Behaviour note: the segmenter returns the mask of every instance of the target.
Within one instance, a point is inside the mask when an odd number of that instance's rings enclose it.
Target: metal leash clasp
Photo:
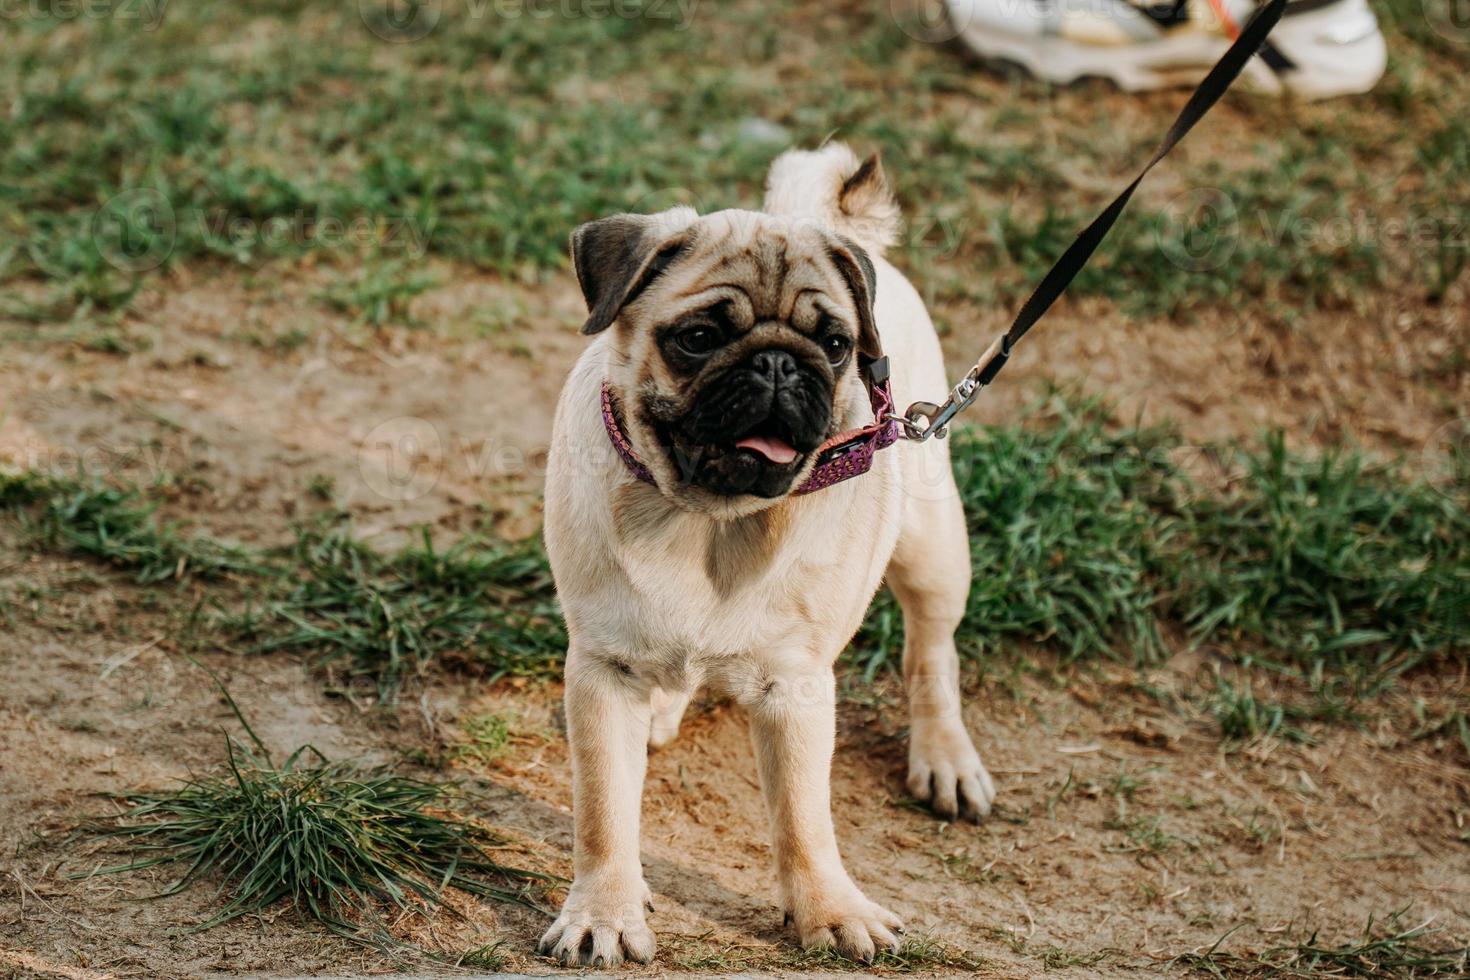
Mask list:
[[[915,441],[924,441],[931,437],[946,438],[948,431],[948,425],[955,415],[971,404],[980,389],[967,375],[952,390],[943,403],[937,405],[929,402],[916,402],[910,405],[902,417],[892,416],[903,428],[907,439]]]
[[[1011,343],[1008,334],[1002,334],[991,346],[974,366],[952,389],[943,403],[913,402],[902,416],[888,415],[889,419],[898,422],[903,429],[906,438],[913,441],[923,441],[932,437],[945,438],[948,433],[948,425],[955,416],[972,404],[980,391],[995,377],[1010,355]]]

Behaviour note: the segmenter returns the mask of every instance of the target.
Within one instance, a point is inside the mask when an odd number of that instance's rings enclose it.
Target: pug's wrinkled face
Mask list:
[[[861,248],[812,222],[743,211],[726,211],[700,217],[687,208],[654,215],[618,215],[582,226],[573,236],[572,254],[590,313],[584,333],[613,329],[609,376],[629,438],[665,494],[694,509],[729,513],[736,501],[772,501],[794,490],[810,471],[821,444],[850,425],[865,399],[856,371],[859,354],[879,355],[872,309],[875,272]]]

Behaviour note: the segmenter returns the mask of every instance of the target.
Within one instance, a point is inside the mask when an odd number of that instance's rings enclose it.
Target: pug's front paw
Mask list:
[[[563,966],[614,967],[627,959],[647,964],[653,960],[656,947],[655,936],[646,923],[646,910],[652,910],[650,893],[641,878],[612,877],[590,880],[579,877],[573,884],[559,916],[539,941],[538,953],[556,958]]]
[[[957,718],[926,719],[916,718],[911,725],[907,787],[914,797],[927,803],[936,814],[950,820],[962,816],[976,823],[989,814],[996,794],[992,779],[982,762],[962,722]]]
[[[787,904],[787,921],[795,927],[803,947],[810,949],[832,948],[845,957],[867,963],[872,962],[878,951],[884,949],[895,952],[901,947],[898,937],[905,930],[899,917],[885,908],[867,899],[850,880],[826,886],[811,886],[795,889]]]

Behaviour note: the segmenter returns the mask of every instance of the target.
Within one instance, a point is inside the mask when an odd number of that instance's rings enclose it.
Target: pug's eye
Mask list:
[[[723,336],[719,329],[711,325],[701,324],[682,329],[674,336],[675,344],[683,353],[693,356],[702,356],[710,353],[723,344]]]
[[[846,336],[839,334],[832,334],[822,340],[821,345],[829,361],[834,367],[842,364],[847,359],[852,347],[852,343]]]

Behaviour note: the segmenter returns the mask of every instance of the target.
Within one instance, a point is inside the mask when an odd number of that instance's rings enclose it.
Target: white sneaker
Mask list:
[[[1256,5],[1250,0],[1164,0],[1154,5],[1116,0],[945,0],[946,12],[954,29],[967,45],[984,59],[1015,63],[1035,75],[1063,85],[1085,77],[1107,78],[1128,92],[1197,84],[1228,46]],[[1386,60],[1385,43],[1366,0],[1291,0],[1261,56],[1250,60],[1239,79],[1242,84],[1269,93],[1288,92],[1312,100],[1368,92],[1383,74]]]

